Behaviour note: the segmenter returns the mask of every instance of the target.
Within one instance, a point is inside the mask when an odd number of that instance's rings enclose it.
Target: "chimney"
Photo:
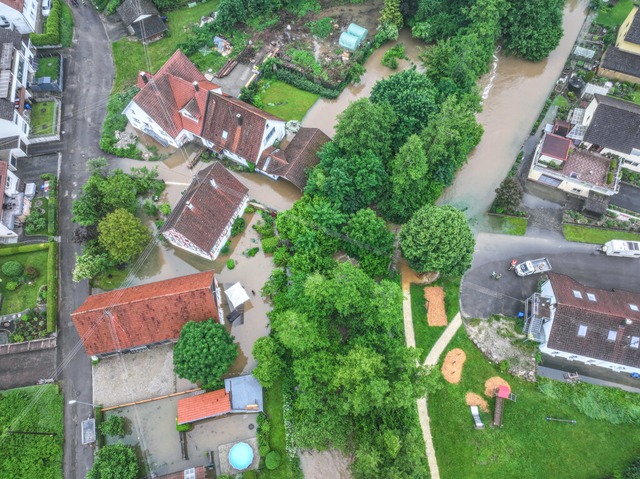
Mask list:
[[[140,76],[145,84],[148,83],[148,78],[146,72],[142,71],[140,72]]]
[[[633,321],[631,319],[627,318],[625,318],[625,319],[622,326],[629,326],[631,325]]]
[[[187,209],[188,207],[191,211],[193,208],[193,206],[191,202],[189,201],[187,201],[186,203]]]
[[[237,116],[236,117],[238,125],[241,126],[242,124],[243,119],[241,114],[239,113],[235,115]]]
[[[199,91],[199,86],[197,81],[194,81],[193,84],[194,88],[196,92]]]

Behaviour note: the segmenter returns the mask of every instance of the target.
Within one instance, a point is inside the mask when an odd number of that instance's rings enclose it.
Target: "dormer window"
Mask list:
[[[197,122],[198,120],[198,119],[185,109],[180,110],[181,115],[193,121]]]

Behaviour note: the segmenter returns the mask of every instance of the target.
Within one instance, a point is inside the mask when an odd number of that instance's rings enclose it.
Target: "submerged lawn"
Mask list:
[[[441,477],[472,479],[499,478],[536,479],[544,478],[567,479],[602,479],[637,456],[640,449],[640,437],[635,426],[628,425],[616,426],[604,421],[590,419],[565,401],[548,398],[539,391],[536,385],[499,373],[470,341],[462,328],[453,339],[448,349],[462,348],[466,353],[461,382],[455,385],[444,382],[444,388],[429,397],[429,412],[434,443]],[[465,402],[465,394],[472,391],[483,396],[485,380],[494,376],[500,376],[507,380],[517,397],[517,402],[505,402],[503,428],[491,427],[492,415],[480,412],[485,425],[485,430],[475,430],[469,408]],[[577,420],[577,425],[545,421],[546,416]],[[494,400],[487,397],[491,413],[493,413]]]
[[[307,112],[319,97],[319,95],[304,91],[288,84],[277,80],[269,81],[269,85],[262,97],[264,104],[264,110],[287,121],[294,120],[301,121]]]
[[[636,233],[622,231],[588,227],[589,226],[571,225],[563,225],[563,230],[565,238],[569,241],[596,244],[603,244],[610,240],[616,239],[634,241],[640,241],[640,234]]]

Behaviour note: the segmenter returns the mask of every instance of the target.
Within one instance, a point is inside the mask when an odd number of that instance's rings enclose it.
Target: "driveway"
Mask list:
[[[56,359],[56,348],[25,353],[0,355],[0,390],[8,389],[33,385],[40,379],[50,378]]]
[[[632,291],[640,291],[640,275],[638,275],[638,261],[621,258],[613,258],[595,253],[594,245],[567,242],[560,240],[488,234],[481,233],[478,237],[472,267],[464,276],[460,293],[462,313],[464,317],[488,318],[493,314],[502,314],[506,316],[515,317],[522,308],[522,301],[533,293],[540,275],[521,278],[508,269],[511,259],[524,260],[547,256],[554,272],[568,275],[588,286],[604,289],[626,289]],[[494,270],[504,276],[499,280],[494,280],[489,277]]]
[[[35,157],[23,158],[17,160],[17,170],[16,174],[24,183],[34,182],[41,186],[43,181],[39,176],[45,173],[50,173],[57,174],[58,168],[58,153],[53,153]]]
[[[620,189],[618,194],[611,197],[610,203],[628,210],[640,213],[640,188],[635,187],[627,184],[621,184]]]

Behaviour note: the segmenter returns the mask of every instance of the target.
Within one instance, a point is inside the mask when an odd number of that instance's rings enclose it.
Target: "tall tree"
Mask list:
[[[257,338],[252,350],[252,354],[257,363],[257,365],[252,372],[254,376],[260,383],[263,387],[268,388],[270,387],[283,376],[286,368],[286,364],[282,358],[283,350],[282,346],[271,336]]]
[[[436,271],[444,275],[461,275],[470,267],[475,244],[475,240],[464,214],[451,206],[436,206],[428,205],[419,210],[403,228],[400,233],[400,246],[402,253],[412,268],[419,272]]]
[[[395,236],[386,226],[385,222],[372,210],[367,208],[359,211],[351,217],[348,223],[343,230],[346,236],[344,240],[344,248],[346,252],[359,260],[363,270],[373,277],[386,277],[393,252]]]
[[[174,348],[173,355],[174,368],[177,375],[190,381],[200,383],[204,389],[208,389],[218,386],[222,375],[226,373],[238,354],[238,350],[233,337],[229,334],[224,326],[211,319],[201,322],[188,321],[182,328],[179,339]]]
[[[106,215],[104,219],[99,223],[98,228],[99,235],[98,240],[101,247],[116,261],[122,263],[128,263],[137,257],[144,249],[147,244],[151,239],[151,234],[138,218],[128,211],[123,209],[118,209],[113,212]]]
[[[544,58],[557,47],[563,34],[562,19],[565,0],[532,0],[524,2],[513,0],[507,0],[507,10],[502,25],[504,46],[508,51],[532,61],[538,61]]]

